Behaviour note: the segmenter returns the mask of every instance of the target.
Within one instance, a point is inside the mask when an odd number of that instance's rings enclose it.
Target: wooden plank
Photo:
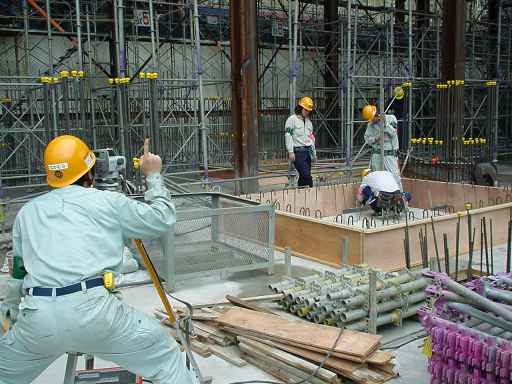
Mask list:
[[[292,384],[300,382],[300,378],[296,377],[292,375],[288,372],[282,369],[275,366],[271,366],[267,363],[260,360],[248,354],[243,353],[242,358],[252,365],[258,368],[272,376],[282,381],[287,384]]]
[[[204,332],[215,339],[222,340],[227,343],[227,345],[232,345],[236,343],[236,339],[235,337],[204,322],[194,322],[194,329],[198,329]]]
[[[388,380],[396,376],[390,367],[388,372],[383,372],[378,369],[370,368],[365,364],[360,364],[341,359],[331,357],[325,361],[325,366],[343,376],[360,383],[383,382]],[[326,356],[324,353],[315,352],[304,349],[266,340],[257,340],[261,343],[286,351],[314,362],[320,363],[324,361]],[[381,370],[384,366],[380,366]]]
[[[368,364],[381,365],[385,365],[390,363],[394,357],[394,356],[391,352],[387,351],[383,351],[377,350],[379,351],[376,351],[368,357],[366,361]]]
[[[245,337],[282,350],[318,363],[322,362],[325,358],[326,354],[305,349],[269,340],[258,339],[251,336]],[[335,369],[336,371],[346,373],[344,374],[349,374],[361,368],[365,367],[365,364],[350,361],[334,357],[330,357],[325,363],[326,367]]]
[[[329,383],[319,378],[313,377],[308,373],[287,364],[263,353],[243,343],[240,343],[239,346],[242,352],[268,364],[274,367],[278,367],[291,374],[303,380],[308,378],[307,382],[313,384],[327,384]]]
[[[240,298],[239,299],[245,302],[264,301],[276,301],[280,300],[284,298],[284,294],[271,294],[269,295],[265,295],[252,297]],[[226,300],[220,302],[205,304],[199,304],[191,306],[195,309],[199,309],[207,307],[214,307],[218,305],[223,305],[230,304],[230,302]]]
[[[263,335],[278,339],[288,343],[290,342],[302,344],[306,348],[317,348],[323,350],[330,350],[334,341],[337,339],[340,329],[332,327],[309,323],[297,320],[287,320],[273,315],[251,311],[239,308],[234,308],[217,318],[217,322],[226,326],[259,333]],[[350,355],[361,358],[365,358],[375,351],[381,340],[380,336],[348,330],[344,330],[334,351],[340,353]]]
[[[253,338],[258,341],[265,340],[272,341],[278,343],[285,343],[290,346],[293,346],[299,348],[317,352],[325,355],[327,353],[325,349],[311,346],[304,346],[303,344],[290,341],[283,340],[278,338],[273,338],[267,335],[263,335],[260,333],[245,331],[234,328],[222,327],[227,331],[240,336]],[[338,358],[358,363],[363,363],[366,359],[366,357],[360,357],[348,354],[337,352],[332,352],[331,356]]]
[[[241,358],[230,352],[215,346],[209,346],[208,349],[211,353],[212,354],[238,367],[243,367],[247,365],[247,362],[241,359]]]
[[[239,337],[240,342],[254,348],[264,354],[303,371],[310,374],[315,373],[315,377],[323,380],[329,383],[336,384],[339,382],[337,374],[324,368],[318,369],[318,365],[312,363],[299,357],[275,348],[269,346],[257,341],[242,337]]]
[[[275,243],[276,247],[283,248],[289,247],[295,255],[306,255],[311,259],[331,265],[337,266],[341,266],[342,260],[342,250],[343,246],[342,239],[347,238],[349,242],[349,252],[348,263],[352,265],[362,263],[362,252],[360,246],[361,231],[353,228],[347,228],[334,224],[322,222],[317,220],[279,212],[276,215],[276,239]],[[290,228],[295,228],[291,232]],[[317,244],[322,244],[321,248]]]
[[[270,314],[274,314],[275,313],[271,311],[251,303],[247,302],[244,301],[237,297],[229,295],[226,295],[226,299],[231,303],[236,306],[254,311],[266,313]]]
[[[190,349],[194,352],[201,356],[201,357],[206,358],[210,357],[212,353],[211,352],[208,346],[196,340],[191,340],[190,343]],[[173,327],[169,331],[170,335],[171,335],[179,342],[176,331]]]

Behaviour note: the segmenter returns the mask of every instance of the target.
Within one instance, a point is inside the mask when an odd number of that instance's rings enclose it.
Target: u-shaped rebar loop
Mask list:
[[[301,215],[305,216],[306,211],[305,207],[301,207],[299,211],[299,215]]]
[[[423,214],[422,212],[423,218],[423,219],[428,218],[430,218],[430,214],[428,209],[423,209]]]
[[[413,221],[414,220],[416,219],[413,211],[409,211],[408,214],[408,220],[411,220],[411,217]]]
[[[368,218],[366,217],[364,217],[362,221],[361,226],[364,230],[365,226],[366,223],[366,227],[367,229],[371,228],[369,226]]]
[[[271,200],[268,200],[267,198],[266,204],[270,205],[271,204],[272,204]]]
[[[342,224],[343,222],[343,216],[342,214],[338,214],[335,219],[336,223],[338,223]],[[340,220],[337,219],[340,218]]]
[[[322,213],[320,209],[316,209],[318,210],[315,210],[315,218],[322,218]]]
[[[448,208],[448,212],[451,214],[453,214],[455,211],[455,207],[451,205],[446,208]]]
[[[273,203],[274,207],[276,210],[280,210],[280,202],[277,200],[276,199]]]
[[[376,221],[374,217],[371,217],[370,220],[370,225],[372,228],[376,228]]]
[[[348,219],[347,220],[347,224],[350,225],[354,225],[354,219],[353,215],[349,215]]]
[[[311,212],[309,207],[306,207],[305,210],[305,214],[309,217],[311,217]]]
[[[285,210],[287,212],[292,212],[292,206],[290,203],[286,205]]]

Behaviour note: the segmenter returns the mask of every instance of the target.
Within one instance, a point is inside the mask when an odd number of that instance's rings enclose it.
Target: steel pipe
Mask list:
[[[489,324],[496,326],[508,331],[512,331],[512,323],[496,317],[494,317],[467,304],[459,303],[448,303],[449,308],[467,315],[478,319]]]
[[[433,272],[425,272],[426,275],[434,276],[434,277],[447,287],[454,292],[474,303],[480,307],[485,309],[497,315],[510,322],[512,322],[512,312],[507,309],[502,305],[494,302],[476,293],[456,282],[450,279],[448,276],[441,274]]]

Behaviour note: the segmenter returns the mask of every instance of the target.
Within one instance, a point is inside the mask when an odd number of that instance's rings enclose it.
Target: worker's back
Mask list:
[[[362,185],[366,185],[370,187],[374,193],[381,192],[387,192],[391,193],[401,189],[392,173],[388,171],[374,171],[365,176],[362,181]]]
[[[27,203],[18,214],[13,231],[14,250],[21,256],[28,274],[25,278],[24,284],[25,288],[40,286],[49,287],[65,286],[95,276],[100,276],[104,270],[117,270],[122,262],[123,246],[131,237],[154,238],[159,237],[169,229],[174,221],[174,208],[168,203],[163,205],[160,214],[154,212],[149,205],[136,202],[121,194],[73,185],[68,187],[54,190]]]

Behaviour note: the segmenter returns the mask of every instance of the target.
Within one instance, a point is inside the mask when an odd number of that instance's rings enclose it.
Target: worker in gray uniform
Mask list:
[[[43,155],[48,183],[54,190],[28,202],[18,213],[13,226],[13,270],[6,301],[2,307],[1,313],[15,323],[0,339],[0,384],[29,384],[60,356],[68,352],[81,352],[112,362],[156,384],[196,384],[195,375],[187,369],[184,355],[175,341],[156,319],[152,318],[120,301],[109,289],[103,278],[106,273],[119,271],[122,264],[124,247],[132,238],[157,239],[169,232],[175,221],[175,209],[161,176],[162,160],[149,152],[149,139],[145,141],[141,165],[148,188],[145,197],[148,204],[131,199],[120,193],[93,189],[95,154],[79,139],[68,134],[56,138],[49,143]]]
[[[368,121],[367,128],[364,137],[365,142],[371,149],[371,153],[370,168],[374,171],[381,170],[391,172],[400,188],[403,191],[398,161],[398,154],[399,146],[397,130],[398,122],[394,115],[382,114],[378,113],[376,106],[372,105],[368,105],[363,108],[362,114],[364,119]],[[381,135],[384,134],[383,140],[384,158],[382,158],[381,143]]]
[[[294,165],[299,175],[298,182],[298,187],[313,187],[313,180],[311,174],[311,167],[312,161],[316,161],[315,138],[313,132],[313,126],[310,117],[310,115],[314,108],[313,100],[309,97],[305,96],[300,99],[294,113],[286,120],[285,127],[285,143],[289,159]]]

